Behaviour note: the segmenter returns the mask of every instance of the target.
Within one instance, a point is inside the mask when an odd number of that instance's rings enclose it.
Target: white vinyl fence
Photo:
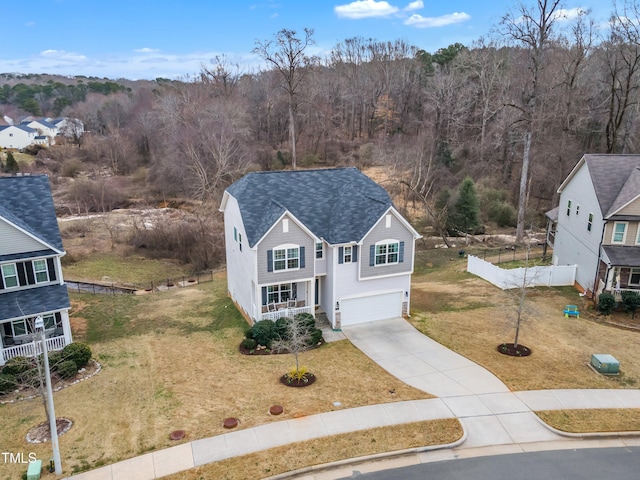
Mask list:
[[[504,290],[521,287],[524,283],[527,287],[546,286],[569,286],[574,285],[577,269],[577,265],[567,266],[538,266],[526,268],[504,269],[483,260],[474,256],[468,255],[467,271],[484,279]]]

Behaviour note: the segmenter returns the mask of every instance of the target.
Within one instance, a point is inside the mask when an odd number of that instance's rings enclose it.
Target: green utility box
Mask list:
[[[619,373],[619,361],[611,355],[607,354],[593,354],[591,358],[591,364],[598,372],[603,374],[614,375]]]
[[[41,473],[42,467],[42,460],[35,460],[37,461],[29,462],[28,466],[27,475],[27,480],[40,480]]]

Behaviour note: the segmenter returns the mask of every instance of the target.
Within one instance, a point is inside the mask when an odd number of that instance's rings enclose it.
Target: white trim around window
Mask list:
[[[316,242],[315,253],[315,258],[318,259],[322,259],[323,257],[323,242]]]
[[[396,240],[383,240],[375,244],[375,266],[395,264],[399,263],[399,248],[400,242]]]
[[[19,281],[17,272],[17,268],[15,262],[10,264],[5,264],[1,266],[1,270],[3,281],[4,288],[7,289],[15,288],[19,287]]]
[[[344,246],[343,249],[343,254],[342,263],[347,264],[352,263],[353,257],[353,246]]]
[[[625,244],[626,240],[626,237],[628,229],[628,222],[614,222],[613,227],[611,239],[611,244]]]
[[[640,268],[631,268],[629,274],[628,285],[631,285],[636,286],[640,285]]]
[[[49,275],[47,264],[47,261],[44,259],[40,259],[38,260],[34,260],[33,263],[34,276],[36,284],[50,282]]]
[[[300,268],[300,249],[299,245],[292,245],[281,245],[273,249],[273,271],[296,270]]]

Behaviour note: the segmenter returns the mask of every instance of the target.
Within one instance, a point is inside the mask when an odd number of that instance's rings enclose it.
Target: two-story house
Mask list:
[[[20,150],[27,147],[35,142],[35,138],[38,134],[37,130],[27,126],[21,125],[10,125],[6,126],[0,126],[0,147],[10,149]]]
[[[558,189],[560,196],[555,237],[553,260],[554,265],[578,264],[576,279],[582,289],[596,295],[604,291],[617,291],[625,288],[640,289],[640,155],[587,154],[583,156]]]
[[[325,169],[250,173],[226,189],[220,208],[224,215],[228,288],[231,297],[249,319],[256,321],[294,315],[302,311],[315,314],[316,308],[324,311],[335,330],[344,325],[408,315],[410,303],[410,284],[414,263],[415,242],[420,236],[395,208],[388,193],[379,185],[355,168]]]
[[[37,316],[43,316],[48,350],[59,350],[72,341],[68,312],[70,303],[61,268],[61,257],[65,254],[59,232],[48,176],[17,176],[0,178],[0,367],[9,359],[18,356],[32,356],[40,351],[40,345],[33,341],[34,321]]]

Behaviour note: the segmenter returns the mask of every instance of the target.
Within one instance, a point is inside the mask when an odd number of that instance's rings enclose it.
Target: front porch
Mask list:
[[[9,359],[21,356],[24,357],[33,357],[42,353],[42,345],[40,341],[31,339],[25,343],[10,345],[5,346],[5,339],[3,339],[2,351],[2,355],[0,358],[0,365],[6,363]],[[66,345],[65,336],[60,332],[56,335],[54,334],[50,337],[46,339],[47,351],[55,351],[62,350]]]
[[[266,320],[268,319],[274,321],[280,318],[285,317],[291,318],[302,313],[315,314],[315,310],[314,299],[315,295],[314,282],[310,281],[283,283],[269,285],[261,287],[261,304],[258,311],[256,321]]]
[[[298,301],[300,302],[274,304],[273,306],[264,307],[261,316],[261,320],[264,320],[268,319],[274,321],[283,317],[292,318],[299,314],[304,313],[314,314],[314,307],[305,305],[305,301]]]

